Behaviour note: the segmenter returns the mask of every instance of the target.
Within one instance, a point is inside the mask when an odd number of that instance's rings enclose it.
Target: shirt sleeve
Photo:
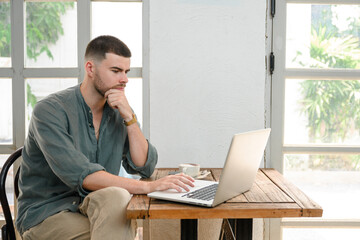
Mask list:
[[[91,162],[80,150],[76,149],[72,136],[68,132],[68,116],[60,105],[55,103],[43,101],[38,103],[35,107],[33,112],[29,134],[32,134],[36,143],[54,174],[65,184],[73,190],[78,192],[81,197],[85,197],[88,193],[82,186],[84,178],[90,174],[98,171],[105,170],[103,166]]]
[[[151,176],[154,171],[158,158],[158,156],[156,148],[148,141],[148,153],[146,162],[144,166],[142,167],[137,167],[133,162],[131,158],[128,139],[126,139],[126,141],[124,151],[122,164],[125,170],[130,174],[134,174],[138,173],[142,176],[140,177],[148,178]]]

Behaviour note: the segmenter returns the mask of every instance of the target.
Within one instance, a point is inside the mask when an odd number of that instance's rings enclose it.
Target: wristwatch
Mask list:
[[[135,114],[132,114],[132,119],[131,120],[127,122],[124,120],[123,121],[123,122],[125,126],[129,126],[133,124],[134,123],[138,122],[137,121]]]

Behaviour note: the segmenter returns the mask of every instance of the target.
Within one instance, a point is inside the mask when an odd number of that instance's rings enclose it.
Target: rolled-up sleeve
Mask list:
[[[127,143],[124,149],[124,153],[123,166],[126,171],[131,174],[139,173],[142,177],[147,178],[151,176],[154,171],[156,164],[157,164],[158,156],[156,148],[148,141],[148,153],[146,162],[144,166],[140,167],[136,166],[132,161],[129,149],[128,142]]]

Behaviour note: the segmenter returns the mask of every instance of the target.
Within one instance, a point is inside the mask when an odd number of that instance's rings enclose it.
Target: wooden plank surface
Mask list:
[[[295,201],[291,198],[283,191],[268,178],[262,171],[263,170],[259,170],[257,174],[257,176],[255,182],[264,193],[265,195],[269,197],[272,202],[279,202],[277,203],[286,202],[293,202]]]
[[[279,172],[274,169],[262,169],[262,170],[267,177],[272,181],[283,191],[290,197],[301,207],[303,212],[302,216],[305,217],[321,217],[323,211],[320,205],[319,205],[311,199],[304,193],[298,188],[289,181],[282,176]]]
[[[133,196],[128,205],[127,210],[127,218],[130,219],[144,219],[149,218],[149,214],[150,198],[145,195],[136,195],[138,194],[134,195]]]
[[[243,194],[241,194],[245,196],[249,203],[272,203],[271,199],[268,197],[256,183],[254,183],[251,189]]]
[[[257,175],[256,180],[252,188],[247,192],[231,199],[224,203],[214,208],[209,208],[153,199],[149,199],[146,195],[134,195],[128,206],[127,215],[128,218],[155,219],[183,219],[206,218],[270,218],[293,217],[318,217],[322,216],[322,210],[320,206],[314,202],[301,191],[288,181],[279,173],[273,169],[260,169]],[[149,180],[154,180],[168,175],[169,171],[174,171],[177,169],[157,169]],[[211,173],[205,180],[219,181],[221,173],[221,169],[210,169]]]
[[[271,204],[261,203],[254,203],[250,204],[246,203],[229,203],[218,205],[217,207],[213,208],[200,207],[177,203],[171,203],[167,201],[158,200],[157,204],[151,204],[149,211],[149,219],[193,219],[195,218],[199,219],[222,218],[269,218],[292,217],[301,217],[302,213],[296,203],[275,203]]]

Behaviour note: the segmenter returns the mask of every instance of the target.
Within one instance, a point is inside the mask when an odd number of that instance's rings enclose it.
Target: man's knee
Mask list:
[[[115,239],[114,236],[124,236],[124,239],[126,239],[126,235],[130,235],[133,240],[133,232],[131,229],[131,221],[126,218],[126,208],[131,197],[128,191],[124,189],[116,187],[110,187],[104,189],[98,190],[89,194],[84,200],[84,201],[79,208],[82,213],[88,217],[92,229],[91,231],[91,235],[93,239]]]
[[[108,187],[100,190],[98,190],[98,194],[103,198],[106,200],[104,201],[126,202],[126,203],[130,201],[131,197],[130,193],[125,189],[118,187]]]
[[[101,189],[93,192],[88,195],[85,199],[85,202],[89,201],[88,204],[91,202],[97,205],[102,208],[110,207],[114,210],[115,207],[123,208],[126,207],[131,198],[131,196],[129,192],[125,189],[117,187],[106,187],[108,188]]]

